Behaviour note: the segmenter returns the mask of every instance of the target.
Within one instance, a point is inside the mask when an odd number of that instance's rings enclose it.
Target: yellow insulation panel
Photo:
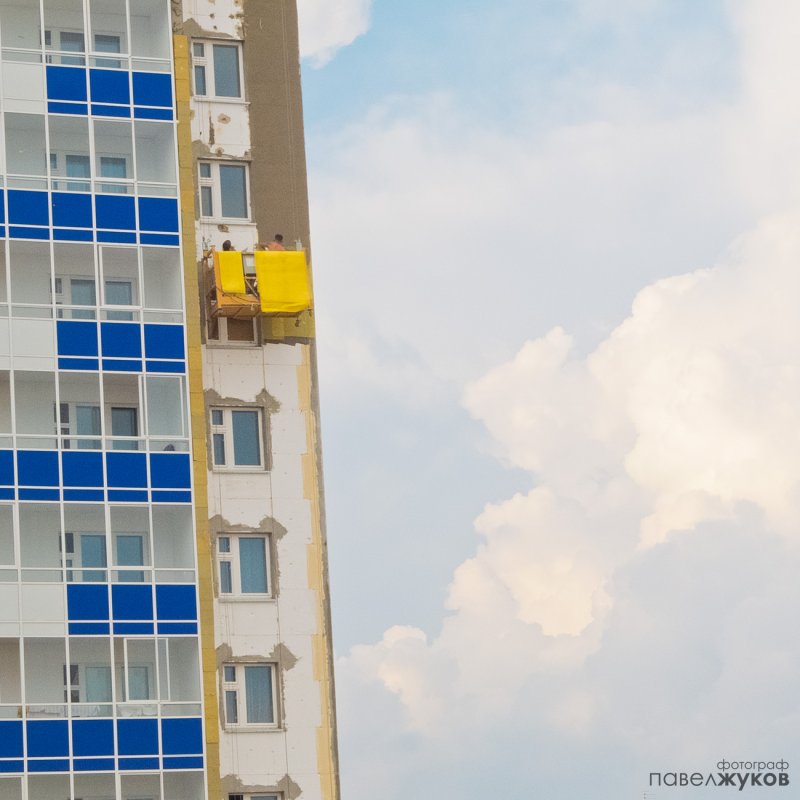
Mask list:
[[[269,314],[296,314],[311,308],[311,290],[307,263],[304,251],[256,251],[255,256],[255,267],[261,304],[261,312]]]
[[[236,294],[246,294],[246,289],[243,266],[242,256],[241,252],[233,251],[221,251],[214,254],[218,260],[222,292]]]

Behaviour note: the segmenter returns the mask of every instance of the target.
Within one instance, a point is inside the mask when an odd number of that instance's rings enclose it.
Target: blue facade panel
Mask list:
[[[96,357],[98,353],[97,323],[93,322],[58,320],[57,325],[57,348],[59,356],[69,356]]]
[[[67,588],[67,598],[68,620],[73,621],[100,621],[109,619],[109,610],[108,587],[104,584],[91,585],[87,584],[69,584]]]
[[[77,772],[94,772],[113,771],[115,767],[115,762],[113,758],[89,758],[85,759],[75,759],[73,762],[73,769]]]
[[[195,585],[169,584],[156,585],[156,600],[157,616],[159,620],[190,621],[197,621],[196,590]]]
[[[0,721],[0,759],[17,758],[23,758],[23,732],[22,721]]]
[[[92,212],[92,195],[75,192],[53,192],[51,198],[51,204],[54,226],[70,228],[92,228],[93,223]]]
[[[135,585],[117,584],[111,586],[112,596],[113,620],[135,621],[153,620],[153,597],[151,585]]]
[[[8,194],[8,209],[9,223],[13,225],[28,226],[48,226],[50,221],[49,216],[49,207],[48,192],[16,189],[9,189]],[[49,237],[49,232],[44,234]]]
[[[179,229],[178,206],[177,199],[169,198],[140,197],[138,201],[139,211],[139,228],[143,231],[148,231],[172,233],[177,233]]]
[[[78,102],[87,100],[86,71],[83,67],[69,67],[48,65],[46,69],[47,99],[51,100],[74,101]]]
[[[185,359],[184,340],[184,326],[172,325],[146,324],[144,328],[145,348],[145,356],[149,359]]]
[[[28,758],[54,758],[65,757],[69,755],[69,735],[68,722],[64,720],[26,720],[27,754]]]
[[[104,482],[103,477],[103,461],[102,454],[98,452],[72,452],[68,451],[61,454],[62,466],[63,485],[73,487],[102,487]]]
[[[173,105],[171,75],[165,73],[143,72],[133,72],[132,80],[133,86],[134,105],[164,107],[172,109]]]
[[[58,452],[54,451],[46,451],[42,450],[26,451],[19,450],[17,454],[17,471],[20,486],[39,486],[44,487],[59,486]]]
[[[105,720],[77,719],[72,721],[72,748],[74,757],[105,756],[114,756],[114,732],[112,720]]]
[[[130,98],[129,75],[127,71],[100,69],[89,69],[90,96],[92,103],[104,103],[130,105]]]
[[[0,450],[0,486],[13,486],[15,483],[14,458],[14,451],[10,450]]]
[[[97,228],[127,231],[132,231],[136,229],[136,209],[134,197],[114,195],[95,195],[95,211]]]
[[[117,719],[118,752],[120,756],[137,756],[158,755],[159,750],[158,737],[158,720],[144,719]]]
[[[188,453],[152,453],[150,457],[151,486],[155,489],[173,489],[190,488],[191,482],[191,461]]]
[[[141,332],[141,325],[134,323],[102,322],[101,327],[102,357],[113,358],[136,359],[141,358],[142,353]]]
[[[147,465],[146,454],[135,452],[109,452],[105,454],[106,464],[107,483],[108,487],[129,489],[134,488],[147,488]]]

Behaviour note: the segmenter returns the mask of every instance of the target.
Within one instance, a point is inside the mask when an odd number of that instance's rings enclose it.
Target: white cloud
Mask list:
[[[300,29],[300,47],[301,57],[310,59],[313,66],[320,67],[329,62],[340,49],[349,45],[369,29],[372,0],[298,0],[298,9]]]
[[[798,13],[794,3],[770,0],[729,3],[742,43],[742,91],[699,108],[664,114],[664,99],[594,82],[564,87],[567,104],[582,92],[607,100],[578,121],[543,131],[530,121],[511,127],[480,125],[446,96],[395,99],[329,144],[328,165],[312,186],[322,369],[327,381],[364,388],[364,364],[382,393],[408,379],[419,403],[443,380],[468,386],[464,404],[485,425],[499,459],[530,474],[531,490],[487,506],[476,522],[477,551],[454,570],[441,629],[428,636],[412,626],[394,627],[375,645],[360,645],[338,664],[345,735],[359,733],[344,773],[366,798],[377,781],[386,800],[407,796],[410,784],[450,766],[444,796],[483,796],[473,788],[495,778],[519,789],[526,775],[541,797],[610,799],[642,792],[648,769],[708,768],[727,753],[773,755],[798,749],[800,700],[791,669],[800,655],[791,617],[800,602],[798,535],[800,524],[800,319],[795,310],[800,278],[800,215],[778,213],[800,202],[800,163],[796,155],[797,107],[791,103],[800,57],[787,43]],[[330,358],[337,317],[347,320],[346,339],[362,343],[345,359]],[[505,748],[519,773],[514,782],[495,767]],[[761,219],[768,220],[717,258],[724,245]],[[469,776],[468,794],[456,793],[457,776]],[[570,766],[597,762],[594,778]],[[527,341],[513,356],[507,344]]]
[[[652,753],[665,746],[674,757],[688,756],[677,732],[689,708],[702,730],[694,744],[745,740],[742,720],[733,723],[726,708],[753,679],[780,692],[788,714],[800,713],[800,699],[788,687],[796,648],[775,625],[800,598],[796,580],[785,565],[798,562],[800,514],[800,318],[795,309],[800,290],[800,212],[771,219],[736,244],[719,266],[655,282],[638,294],[629,317],[586,357],[573,352],[569,337],[559,329],[525,346],[512,361],[491,371],[468,389],[465,404],[488,428],[503,459],[530,472],[538,485],[527,493],[487,507],[475,523],[482,540],[476,555],[455,570],[442,631],[431,640],[414,628],[392,628],[378,645],[356,647],[339,669],[372,676],[400,700],[409,729],[434,742],[460,741],[478,726],[509,724],[570,740],[600,733]],[[747,635],[762,642],[766,660],[748,664]],[[636,648],[657,648],[667,641],[679,650],[657,660]],[[748,714],[768,727],[764,712],[748,705]],[[535,718],[519,716],[536,703]],[[620,671],[629,676],[624,686],[618,685]],[[631,664],[648,669],[631,675]]]

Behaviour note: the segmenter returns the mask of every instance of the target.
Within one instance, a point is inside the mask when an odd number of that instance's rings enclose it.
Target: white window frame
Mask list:
[[[240,407],[230,407],[214,406],[209,409],[209,425],[212,467],[214,471],[239,472],[262,472],[266,470],[266,452],[264,430],[264,409],[259,407],[244,406]],[[233,412],[257,412],[257,426],[259,438],[259,463],[239,465],[235,464],[235,457],[233,427]],[[215,436],[223,436],[223,442],[225,463],[221,464],[216,462]],[[215,423],[215,412],[222,412],[222,423]]]
[[[216,538],[217,573],[219,584],[219,600],[229,600],[260,601],[273,598],[273,580],[272,569],[271,536],[265,533],[239,534],[224,533]],[[241,539],[260,539],[264,541],[265,559],[265,571],[267,583],[267,591],[258,593],[254,592],[243,592],[241,588],[240,551],[240,543]],[[223,581],[222,576],[224,563],[230,564],[231,592],[223,592]],[[224,549],[226,539],[229,550]]]
[[[260,792],[254,793],[230,793],[228,796],[228,800],[283,800],[283,793],[267,792],[268,793]]]
[[[219,160],[211,160],[205,159],[198,162],[199,211],[201,220],[213,220],[244,223],[251,221],[252,212],[251,205],[250,165],[248,161]],[[245,189],[245,205],[246,217],[223,217],[222,212],[222,197],[220,167],[227,166],[244,167]],[[202,195],[204,188],[211,188],[211,215],[204,214]],[[202,172],[202,165],[208,165],[210,169],[210,177],[203,177]]]
[[[249,729],[272,730],[280,728],[280,717],[278,703],[278,688],[277,684],[279,671],[276,663],[265,661],[261,662],[249,661],[234,661],[224,663],[220,670],[220,678],[222,689],[223,724],[225,729]],[[248,722],[246,717],[247,709],[246,695],[245,668],[255,666],[268,667],[271,672],[272,706],[273,722]],[[228,722],[228,697],[231,692],[235,693],[236,698],[237,722]],[[235,680],[227,681],[226,668],[233,668],[235,672]]]
[[[191,53],[192,57],[192,88],[194,97],[199,99],[220,102],[242,103],[245,99],[244,94],[244,87],[243,50],[241,41],[222,39],[192,39]],[[236,47],[237,51],[238,83],[240,92],[239,96],[218,96],[216,92],[213,50],[214,45],[230,47]],[[196,69],[202,69],[204,73],[206,93],[202,94],[197,93],[196,74]],[[199,47],[203,52],[198,52]]]

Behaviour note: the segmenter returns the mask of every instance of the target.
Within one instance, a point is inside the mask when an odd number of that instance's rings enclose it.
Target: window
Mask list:
[[[257,794],[228,794],[228,800],[281,800],[281,795],[275,794],[266,794],[261,793]]]
[[[224,535],[217,538],[217,556],[219,572],[219,594],[226,597],[262,595],[270,595],[269,564],[269,540],[267,536],[259,535]]]
[[[260,663],[248,664],[224,664],[222,677],[223,683],[225,722],[227,726],[249,725],[262,726],[276,726],[276,713],[275,668],[273,664]]]
[[[241,48],[238,43],[228,43],[194,42],[192,48],[194,84],[195,95],[219,98],[232,98],[237,99],[242,97]]]
[[[111,437],[127,437],[122,439],[113,439],[112,450],[138,450],[138,444],[137,438],[138,434],[138,411],[137,407],[115,406],[110,408],[111,420]]]
[[[249,219],[248,168],[246,164],[227,162],[199,162],[200,209],[202,217],[232,219]]]
[[[228,409],[216,408],[211,410],[211,428],[213,463],[216,468],[227,469],[262,467],[263,463],[261,440],[261,409]]]

